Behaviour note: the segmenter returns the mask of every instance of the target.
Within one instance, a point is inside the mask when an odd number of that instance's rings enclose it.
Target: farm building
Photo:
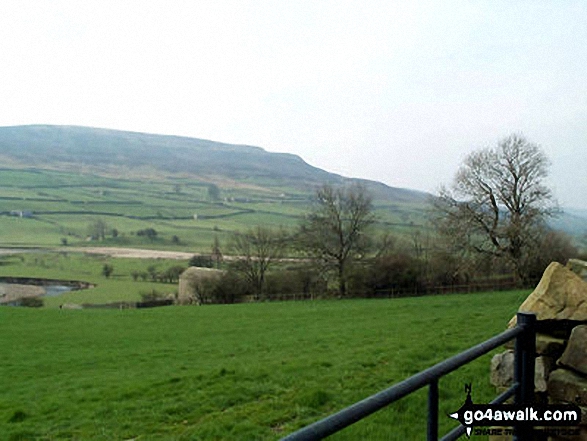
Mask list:
[[[183,305],[190,304],[194,304],[212,303],[215,285],[224,273],[224,271],[210,268],[190,267],[181,274],[179,279],[178,298],[178,303]]]

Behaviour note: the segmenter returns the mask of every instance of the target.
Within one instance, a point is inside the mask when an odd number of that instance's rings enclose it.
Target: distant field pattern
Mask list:
[[[114,178],[49,170],[16,170],[2,169],[0,173],[0,244],[5,247],[20,246],[96,245],[172,249],[184,251],[208,251],[214,235],[225,240],[230,233],[262,224],[274,227],[294,228],[311,206],[311,191],[301,194],[297,189],[269,188],[264,191],[254,191],[240,186],[221,188],[219,199],[211,200],[208,194],[209,183],[170,177],[151,180]],[[408,231],[423,224],[423,204],[393,203],[375,200],[381,228],[393,225],[400,231]],[[91,224],[99,219],[107,224],[106,238],[91,241]],[[152,228],[158,232],[157,238],[148,239],[137,236],[136,231]]]

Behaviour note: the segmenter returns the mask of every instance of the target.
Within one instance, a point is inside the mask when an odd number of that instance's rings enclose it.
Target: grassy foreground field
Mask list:
[[[72,311],[50,309],[0,308],[0,439],[155,440],[230,440],[275,439],[355,402],[503,330],[527,293],[518,291],[387,300],[362,300],[249,304],[197,307],[170,307],[148,310],[94,310]],[[409,440],[425,437],[426,397],[424,389],[346,430],[332,439]],[[488,355],[440,381],[440,425],[443,432],[454,425],[446,414],[459,408],[465,397],[463,383],[472,381],[474,402],[484,402],[494,394],[488,380]]]

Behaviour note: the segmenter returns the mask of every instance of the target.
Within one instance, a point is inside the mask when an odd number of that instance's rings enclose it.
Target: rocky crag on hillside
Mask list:
[[[568,440],[582,441],[587,440],[587,262],[572,259],[564,266],[555,262],[551,263],[545,271],[541,280],[529,297],[520,306],[519,311],[536,314],[538,331],[536,340],[535,389],[535,402],[542,404],[578,404],[581,410],[581,423],[578,429],[578,434],[570,437],[559,436],[549,437],[538,432],[535,439],[542,439],[556,441]],[[491,381],[500,393],[510,387],[513,381],[514,361],[513,341],[509,343],[505,352],[494,356],[491,362]],[[489,438],[493,441],[510,440],[512,436],[495,436]],[[516,317],[509,322],[509,328],[516,325]]]

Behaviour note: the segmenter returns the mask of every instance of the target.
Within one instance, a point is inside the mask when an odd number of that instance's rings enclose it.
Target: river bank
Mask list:
[[[66,292],[83,289],[93,288],[95,285],[87,282],[67,280],[60,280],[37,278],[13,277],[0,277],[0,305],[11,305],[16,304],[21,300],[25,298],[55,296]]]

